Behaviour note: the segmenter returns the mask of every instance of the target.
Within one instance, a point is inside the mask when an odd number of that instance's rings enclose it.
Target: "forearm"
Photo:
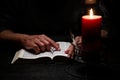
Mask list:
[[[1,32],[0,33],[0,39],[7,40],[15,41],[19,41],[28,37],[29,35],[17,33],[15,33],[10,30],[5,30]]]

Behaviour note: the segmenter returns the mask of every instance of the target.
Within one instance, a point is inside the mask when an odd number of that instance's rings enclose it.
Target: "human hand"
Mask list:
[[[53,47],[57,50],[60,50],[59,45],[60,44],[58,44],[50,38],[43,34],[41,35],[30,35],[26,37],[21,39],[21,42],[23,46],[25,49],[34,51],[34,53],[38,54],[38,53],[46,51],[50,51],[51,47]]]
[[[75,45],[71,44],[65,52],[67,54],[68,54],[71,59],[73,59],[74,55],[74,53]],[[79,48],[81,48],[82,38],[81,36],[76,36],[75,39],[76,46]]]
[[[72,59],[73,59],[74,53],[74,46],[71,44],[65,52],[67,55],[68,53],[68,57]]]
[[[71,44],[65,52],[65,53],[70,55],[68,56],[71,58],[73,58],[74,54],[74,45]],[[79,48],[82,48],[82,36],[76,36],[75,39],[76,46]],[[101,30],[101,37],[106,38],[107,38],[108,34],[108,32],[104,30]]]

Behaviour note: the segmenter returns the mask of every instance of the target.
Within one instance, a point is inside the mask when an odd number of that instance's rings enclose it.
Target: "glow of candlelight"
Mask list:
[[[91,19],[93,16],[93,9],[91,7],[90,12],[89,14]]]

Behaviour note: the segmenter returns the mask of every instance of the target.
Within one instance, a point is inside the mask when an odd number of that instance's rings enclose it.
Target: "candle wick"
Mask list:
[[[91,19],[93,15],[93,11],[91,7],[90,12],[90,17]]]

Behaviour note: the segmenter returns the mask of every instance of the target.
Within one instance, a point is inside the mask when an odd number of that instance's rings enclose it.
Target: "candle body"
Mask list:
[[[89,42],[90,40],[90,42],[100,38],[101,37],[100,33],[101,29],[102,17],[97,15],[92,16],[92,18],[88,15],[86,15],[82,17],[82,36],[83,42]]]
[[[88,15],[84,15],[82,18],[82,39],[83,49],[90,52],[90,51],[94,52],[92,51],[97,51],[101,49],[101,29],[102,17],[97,15],[92,16],[92,18]]]
[[[102,20],[102,16],[98,15],[94,15],[93,11],[91,8],[90,11],[89,15],[86,15],[82,16],[82,56],[83,60],[89,62],[89,61],[92,62],[97,62],[95,61],[99,62],[101,59],[101,55],[100,57],[102,49],[101,34],[101,28]]]

